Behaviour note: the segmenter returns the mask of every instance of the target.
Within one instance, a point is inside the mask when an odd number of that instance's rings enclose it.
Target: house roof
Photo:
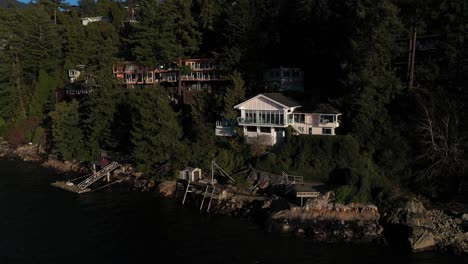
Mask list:
[[[182,170],[187,171],[187,170],[191,172],[192,172],[196,170],[199,170],[199,168],[188,166],[186,167]]]
[[[271,99],[279,103],[288,107],[296,107],[301,106],[300,104],[292,100],[285,96],[280,93],[263,93],[262,95]]]
[[[311,108],[302,108],[297,112],[307,113],[326,114],[341,114],[341,112],[329,104],[323,103],[319,104],[318,104]]]
[[[270,100],[284,107],[289,108],[299,107],[302,106],[298,103],[286,97],[280,93],[265,93],[263,94],[259,94],[233,107],[238,110],[240,106],[247,103],[248,102],[257,98],[262,97],[268,100]]]

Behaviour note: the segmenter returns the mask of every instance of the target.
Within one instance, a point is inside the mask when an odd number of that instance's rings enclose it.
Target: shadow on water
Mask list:
[[[36,164],[12,161],[0,161],[0,207],[2,211],[0,218],[0,263],[135,263],[164,262],[171,259],[175,262],[206,263],[364,263],[462,263],[467,260],[459,257],[434,253],[411,254],[374,245],[317,244],[305,238],[287,237],[263,232],[258,226],[242,218],[201,214],[196,210],[182,207],[177,201],[154,198],[151,194],[132,192],[123,186],[80,195],[53,188],[48,183],[57,180],[61,180],[61,176],[55,175],[52,171],[38,168]]]

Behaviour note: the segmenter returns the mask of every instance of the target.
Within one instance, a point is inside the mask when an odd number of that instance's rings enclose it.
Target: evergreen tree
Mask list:
[[[62,65],[61,60],[61,39],[58,33],[58,28],[50,18],[46,12],[37,6],[30,6],[23,12],[22,19],[19,35],[21,39],[21,46],[23,51],[20,55],[20,59],[23,68],[28,74],[32,74],[34,80],[39,69],[42,69],[49,73],[53,72],[57,69],[57,65]]]
[[[96,1],[94,0],[79,0],[78,4],[79,6],[79,14],[84,17],[87,16],[94,16],[98,15],[96,9]]]
[[[65,160],[82,160],[85,158],[84,143],[84,139],[82,131],[80,128],[79,103],[74,100],[70,103],[63,102],[56,105],[56,110],[50,113],[50,116],[52,120],[52,132],[53,138],[57,151],[62,155]]]
[[[396,166],[403,169],[407,163],[405,159],[405,145],[399,134],[400,127],[395,123],[389,110],[390,103],[401,91],[400,81],[396,78],[392,63],[396,53],[396,40],[401,32],[401,24],[397,15],[398,11],[395,5],[390,1],[382,1],[376,2],[368,0],[362,0],[357,2],[354,8],[353,22],[355,29],[351,45],[353,55],[347,67],[349,71],[347,85],[351,88],[352,114],[349,118],[352,122],[352,132],[356,137],[363,148],[371,154],[376,162],[389,173],[396,173],[388,176],[402,176],[402,171],[394,172],[391,168]]]
[[[133,110],[132,115],[131,141],[133,146],[132,157],[138,169],[144,172],[149,173],[161,165],[173,159],[177,159],[177,155],[181,153],[182,146],[180,142],[182,135],[182,130],[177,121],[176,115],[172,109],[166,96],[158,90],[148,89],[131,91],[130,99]]]
[[[234,120],[238,116],[237,111],[233,107],[238,104],[244,100],[245,96],[245,83],[240,73],[239,72],[235,72],[227,78],[232,81],[232,85],[228,88],[224,97],[224,108],[223,117],[227,119]]]
[[[197,51],[200,40],[200,34],[197,28],[197,24],[191,13],[191,0],[169,0],[160,2],[148,0],[142,0],[139,15],[139,23],[132,24],[132,30],[128,40],[132,47],[132,52],[134,57],[145,64],[151,66],[177,60],[193,54]]]
[[[95,22],[97,23],[92,23],[86,26],[86,43],[84,47],[86,53],[87,63],[89,65],[98,68],[95,70],[101,71],[108,72],[116,58],[119,48],[119,38],[118,33],[115,27],[111,24],[107,22]]]
[[[59,18],[59,22],[63,30],[61,35],[63,39],[62,51],[64,59],[63,64],[65,74],[68,70],[73,69],[78,65],[87,63],[87,52],[86,54],[87,41],[85,33],[85,27],[81,23],[81,19],[76,10],[72,10],[70,14],[66,15],[61,15]]]
[[[3,23],[0,29],[0,115],[8,120],[13,118],[18,119],[22,119],[26,117],[26,111],[25,104],[26,94],[22,79],[23,72],[19,58],[23,50],[22,41],[19,35],[21,27],[21,22],[15,18],[20,15],[16,11],[0,9],[0,19]]]
[[[40,70],[37,83],[29,105],[30,109],[29,111],[29,115],[40,117],[42,116],[45,110],[47,110],[48,106],[51,96],[51,94],[55,87],[55,84],[53,78],[47,74],[44,70]]]

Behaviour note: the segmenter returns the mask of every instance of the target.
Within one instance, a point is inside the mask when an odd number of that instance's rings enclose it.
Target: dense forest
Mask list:
[[[212,158],[232,174],[249,163],[259,168],[276,172],[283,170],[312,179],[326,180],[335,170],[346,168],[352,171],[351,184],[338,188],[338,196],[344,201],[368,201],[380,199],[406,188],[440,199],[467,193],[466,172],[468,158],[464,152],[467,148],[468,66],[468,2],[461,0],[380,0],[346,0],[338,1],[316,0],[138,0],[131,1],[81,0],[78,6],[70,6],[59,0],[38,0],[24,6],[10,5],[0,10],[0,134],[14,144],[28,143],[53,142],[51,150],[64,159],[90,161],[99,159],[101,150],[117,152],[150,176],[164,164],[168,178],[183,166],[190,165],[208,169]],[[303,68],[305,75],[305,93],[295,98],[303,103],[330,102],[343,113],[340,135],[335,137],[308,136],[288,137],[286,142],[266,151],[245,143],[242,138],[222,138],[214,136],[214,122],[222,117],[231,118],[236,116],[233,106],[244,99],[269,90],[260,82],[265,69],[280,66]],[[112,77],[112,64],[117,61],[136,60],[148,65],[156,65],[182,58],[213,58],[230,81],[222,89],[197,95],[192,105],[174,105],[159,86],[128,89]],[[80,100],[67,100],[62,93],[68,79],[68,70],[85,64],[97,81],[97,89]],[[109,20],[82,25],[81,17],[106,16]],[[136,7],[138,23],[127,23],[128,9]],[[417,40],[414,54],[408,52],[411,38]]]

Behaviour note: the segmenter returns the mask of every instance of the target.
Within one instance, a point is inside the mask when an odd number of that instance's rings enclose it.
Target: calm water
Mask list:
[[[49,183],[61,178],[50,171],[39,168],[35,164],[0,160],[0,263],[167,263],[170,259],[176,263],[188,261],[194,263],[357,263],[468,263],[466,258],[432,253],[408,254],[377,246],[356,246],[329,244],[317,245],[306,239],[285,237],[264,232],[255,225],[244,219],[224,216],[201,215],[194,209],[180,207],[180,203],[171,200],[154,198],[149,194],[131,192],[123,187],[119,187],[82,195],[78,195],[50,187]]]

